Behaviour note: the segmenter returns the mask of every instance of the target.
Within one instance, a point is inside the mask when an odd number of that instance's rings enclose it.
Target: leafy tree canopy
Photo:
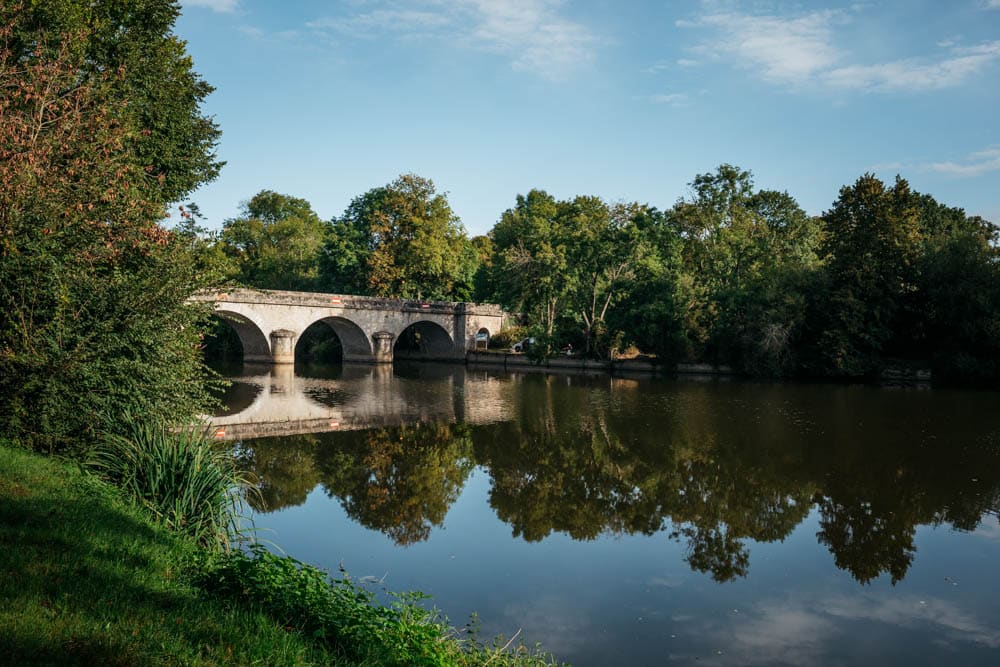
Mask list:
[[[225,221],[220,239],[223,250],[236,264],[240,281],[249,286],[268,289],[315,290],[319,279],[319,259],[327,225],[320,220],[307,201],[265,189],[243,204],[240,217]]]
[[[179,201],[201,184],[215,179],[223,163],[217,159],[215,151],[221,132],[213,120],[201,112],[200,106],[213,89],[194,70],[184,42],[171,32],[181,8],[176,0],[28,0],[0,9],[11,25],[5,57],[10,65],[23,60],[39,48],[55,54],[70,34],[83,37],[71,40],[76,83],[98,81],[109,88],[108,97],[125,105],[123,116],[131,131],[123,139],[128,145],[133,163],[143,169],[143,177],[135,181],[147,199],[164,204]],[[105,77],[105,73],[117,73],[113,78]]]
[[[332,228],[324,249],[323,280],[327,289],[389,297],[464,300],[471,298],[475,274],[478,264],[476,252],[469,241],[459,219],[452,211],[444,194],[437,193],[433,181],[413,174],[404,174],[391,183],[368,191],[353,200],[340,218],[333,221]]]
[[[179,238],[157,225],[164,208],[145,185],[145,172],[135,154],[137,137],[129,110],[118,95],[122,73],[105,69],[80,81],[85,36],[68,32],[55,48],[38,45],[30,53],[14,52],[16,22],[5,7],[0,25],[0,398],[0,434],[33,446],[55,448],[72,446],[119,427],[122,415],[129,412],[153,420],[170,421],[192,417],[204,408],[207,401],[198,346],[201,309],[184,304],[187,298],[214,278],[201,271]]]

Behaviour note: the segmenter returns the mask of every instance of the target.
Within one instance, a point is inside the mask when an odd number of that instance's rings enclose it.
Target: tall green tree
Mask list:
[[[667,218],[682,240],[683,269],[678,279],[678,292],[682,303],[689,354],[698,358],[731,363],[755,373],[786,373],[792,365],[790,353],[794,341],[805,320],[805,295],[801,291],[808,282],[808,273],[818,267],[822,227],[817,219],[808,217],[788,193],[755,189],[751,173],[725,163],[711,173],[697,175],[690,185],[691,197],[676,203]]]
[[[924,242],[918,265],[918,298],[915,306],[909,309],[901,331],[914,356],[930,362],[937,377],[950,379],[995,380],[1000,377],[1000,249],[997,245],[999,228],[978,216],[967,216],[963,209],[942,205],[929,195],[914,193],[914,201],[920,215],[920,225]]]
[[[606,338],[608,313],[632,284],[640,264],[652,250],[650,239],[644,237],[635,220],[646,213],[646,207],[636,203],[609,205],[597,197],[578,197],[563,205],[561,226],[567,231],[570,283],[571,291],[569,295],[573,314],[581,320],[586,352],[596,351],[602,355],[607,353],[611,341]]]
[[[131,130],[122,140],[128,145],[131,161],[143,171],[135,184],[147,199],[165,204],[179,201],[200,185],[215,178],[223,164],[214,153],[221,133],[213,119],[202,112],[201,105],[213,89],[195,72],[184,41],[173,33],[173,26],[181,10],[177,0],[26,0],[5,4],[3,13],[12,19],[7,60],[18,61],[39,47],[53,51],[66,34],[85,35],[84,39],[72,39],[73,61],[78,83],[98,82],[109,89],[107,95],[125,105],[119,116]]]
[[[890,188],[872,174],[865,174],[852,186],[845,186],[830,210],[823,215],[826,231],[824,246],[830,290],[825,310],[826,321],[819,345],[830,372],[852,376],[869,374],[879,369],[897,328],[899,315],[918,288],[917,262],[920,256],[922,239],[919,213],[907,182],[899,176]]]
[[[478,260],[459,219],[452,211],[445,195],[437,192],[432,181],[414,174],[404,174],[391,183],[368,191],[353,200],[341,217],[333,221],[324,249],[322,262],[324,287],[329,290],[392,297],[463,300],[471,298]]]
[[[319,284],[320,258],[328,225],[321,221],[306,200],[264,189],[243,205],[240,216],[226,221],[220,237],[220,243],[225,253],[232,258],[239,270],[239,280],[249,286],[267,289],[316,290]]]
[[[494,245],[494,294],[507,306],[523,312],[542,326],[548,335],[552,335],[557,318],[571,288],[569,272],[568,231],[565,227],[560,203],[545,191],[532,189],[527,195],[518,195],[515,206],[504,212],[490,234]]]
[[[642,211],[633,218],[638,234],[647,251],[640,253],[632,280],[622,293],[620,306],[609,314],[609,329],[624,332],[622,344],[635,346],[645,351],[655,353],[661,361],[668,365],[689,356],[691,352],[684,328],[684,308],[687,303],[679,280],[682,269],[682,239],[673,226],[668,224],[664,213],[653,208],[643,207]]]

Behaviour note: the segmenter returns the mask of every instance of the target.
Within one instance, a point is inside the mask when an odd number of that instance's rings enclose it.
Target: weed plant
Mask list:
[[[185,534],[209,549],[228,551],[232,541],[241,534],[241,522],[247,494],[257,492],[252,479],[237,468],[231,454],[214,446],[204,431],[191,428],[173,432],[160,423],[141,420],[126,414],[121,423],[125,435],[110,435],[93,449],[87,461],[88,466],[106,480],[121,489],[128,499],[148,510],[156,521],[172,530]]]
[[[550,656],[539,650],[499,638],[488,644],[480,643],[474,635],[463,637],[438,612],[424,608],[420,603],[427,597],[419,593],[392,594],[393,600],[389,605],[378,604],[372,591],[361,587],[346,576],[339,580],[331,580],[325,572],[291,558],[274,555],[259,545],[254,545],[248,553],[235,551],[224,555],[212,555],[198,563],[196,582],[213,596],[238,601],[250,610],[263,610],[283,626],[312,638],[323,648],[344,659],[362,664],[406,667],[462,667],[476,665],[535,667],[555,664]]]

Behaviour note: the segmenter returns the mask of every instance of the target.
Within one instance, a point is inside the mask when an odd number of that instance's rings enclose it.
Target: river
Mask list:
[[[575,665],[997,665],[1000,653],[1000,393],[951,389],[768,383],[705,378],[663,379],[502,372],[458,366],[398,364],[394,367],[248,368],[236,375],[216,422],[217,436],[235,442],[244,465],[259,477],[264,504],[253,517],[261,536],[292,556],[337,573],[340,566],[377,589],[420,590],[460,628],[476,612],[482,638],[516,633]]]

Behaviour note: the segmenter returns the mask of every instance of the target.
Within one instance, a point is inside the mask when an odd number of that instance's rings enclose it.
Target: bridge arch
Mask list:
[[[351,320],[340,316],[327,316],[315,320],[303,329],[303,333],[310,328],[320,323],[329,326],[340,341],[342,348],[342,357],[343,361],[361,360],[366,361],[370,360],[373,352],[372,345],[367,334],[358,324]]]
[[[271,350],[269,342],[261,326],[245,314],[223,308],[218,308],[212,313],[228,323],[237,335],[243,348],[243,358],[245,362],[260,362],[267,363],[271,362]]]
[[[447,359],[453,357],[455,344],[451,335],[443,326],[436,322],[429,320],[419,320],[408,325],[397,334],[393,352],[394,358],[418,359]]]

